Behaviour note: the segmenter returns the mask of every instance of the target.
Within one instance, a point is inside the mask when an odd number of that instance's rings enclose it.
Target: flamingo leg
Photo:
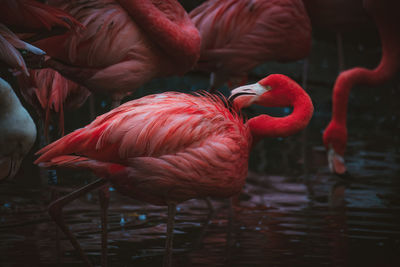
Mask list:
[[[166,246],[163,263],[163,267],[168,267],[172,266],[172,258],[173,238],[173,234],[174,222],[176,211],[176,203],[172,202],[168,202],[168,212],[167,233]]]
[[[216,81],[216,76],[214,72],[213,71],[210,75],[209,86],[209,90],[208,88],[209,93],[215,94],[217,90],[216,91],[215,79]]]
[[[309,165],[308,167],[309,162],[307,152],[307,140],[308,135],[307,126],[302,133],[301,139],[302,145],[301,154],[302,152],[303,166],[303,170],[304,174],[308,174],[309,170]],[[308,74],[309,64],[309,60],[310,59],[306,58],[304,60],[302,76],[302,86],[303,88],[307,88]]]
[[[108,221],[108,211],[110,194],[109,193],[109,186],[107,183],[106,185],[99,189],[98,194],[99,192],[99,199],[101,211],[101,216],[102,238],[102,250],[101,265],[102,267],[106,267],[107,265],[107,257],[108,233],[107,229]]]
[[[69,228],[66,224],[63,217],[62,212],[63,207],[67,204],[71,202],[81,196],[106,184],[107,181],[100,179],[92,183],[85,186],[62,197],[54,201],[49,205],[48,210],[49,214],[59,227],[69,239],[71,243],[87,266],[92,266],[91,262],[90,262],[77,240],[71,232]]]
[[[209,197],[205,197],[207,198],[204,198],[204,200],[206,203],[207,207],[209,211],[209,215],[213,214],[215,211],[215,210],[211,201]]]
[[[343,45],[343,40],[342,35],[339,31],[338,33],[337,31],[336,38],[338,53],[338,59],[339,73],[344,70],[345,66],[344,58]]]

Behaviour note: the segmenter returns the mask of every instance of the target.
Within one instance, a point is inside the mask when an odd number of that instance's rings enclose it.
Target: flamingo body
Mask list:
[[[245,181],[251,137],[249,129],[240,116],[229,111],[221,100],[214,97],[167,92],[162,94],[148,96],[127,103],[99,117],[89,125],[64,137],[40,151],[41,156],[37,161],[52,165],[91,169],[99,176],[112,182],[118,191],[153,204],[163,205],[170,201],[179,202],[192,198],[197,198],[206,196],[227,197],[239,192]]]
[[[84,85],[90,90],[111,93],[117,98],[121,98],[144,83],[155,77],[177,74],[182,74],[190,69],[197,60],[200,47],[200,37],[184,9],[174,0],[158,2],[156,6],[148,1],[131,1],[95,0],[87,1],[82,0],[78,1],[53,1],[56,6],[69,12],[85,26],[86,30],[79,33],[68,33],[62,36],[53,37],[40,41],[36,44],[58,61],[49,62],[49,66],[56,69],[68,78]],[[162,19],[166,21],[158,21]]]
[[[257,1],[247,0],[243,1],[237,0],[209,0],[190,12],[191,19],[199,30],[202,40],[201,55],[196,68],[203,71],[215,73],[216,85],[221,84],[231,78],[241,77],[258,65],[267,61],[274,61],[285,62],[297,60],[307,56],[311,47],[311,25],[302,1],[298,0],[265,0]]]
[[[21,104],[19,100],[10,86],[7,82],[0,78],[0,180],[1,180],[15,176],[24,157],[28,153],[36,139],[36,128],[34,123],[29,114]]]

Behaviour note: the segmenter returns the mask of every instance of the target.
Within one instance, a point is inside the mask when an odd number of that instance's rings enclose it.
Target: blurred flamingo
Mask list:
[[[301,0],[263,0],[259,1],[247,0],[209,0],[190,12],[190,16],[194,24],[199,30],[202,39],[201,50],[201,56],[195,68],[201,71],[211,72],[210,87],[214,90],[229,80],[232,87],[247,80],[247,73],[256,66],[267,61],[287,62],[302,59],[308,55],[311,47],[311,26],[307,13]]]
[[[227,108],[227,101],[208,94],[196,96],[182,93],[170,92],[148,96],[128,102],[99,117],[86,127],[75,131],[45,147],[38,152],[41,156],[34,162],[45,167],[62,167],[92,170],[101,179],[53,202],[49,208],[49,213],[67,236],[87,264],[91,265],[85,254],[65,223],[62,216],[63,206],[80,196],[105,184],[110,181],[118,191],[133,198],[157,205],[168,205],[168,216],[166,250],[164,266],[171,266],[173,222],[177,203],[193,198],[212,197],[229,197],[240,192],[247,174],[249,150],[256,141],[266,137],[288,136],[297,132],[306,127],[313,113],[313,106],[309,97],[299,85],[286,76],[276,74],[266,77],[255,84],[243,86],[234,90],[229,101],[233,103],[234,108]],[[277,118],[266,115],[254,117],[244,124],[237,110],[252,104],[257,104],[265,106],[293,106],[293,113],[283,118]]]
[[[14,177],[18,170],[23,159],[29,151],[34,143],[36,138],[36,128],[34,123],[29,114],[22,105],[9,84],[0,77],[0,181],[4,179]]]
[[[343,52],[343,35],[362,36],[364,35],[370,37],[371,35],[371,30],[374,30],[373,22],[363,7],[363,0],[338,0],[334,1],[328,0],[303,0],[305,7],[310,18],[313,31],[313,35],[315,38],[326,37],[332,34],[336,34],[336,39],[338,51],[338,58],[339,72],[343,71],[345,67],[345,62]]]
[[[382,48],[382,57],[378,66],[372,70],[360,67],[352,68],[341,73],[336,80],[333,91],[333,105],[332,118],[323,135],[323,141],[328,153],[329,166],[332,172],[342,174],[346,172],[346,167],[343,159],[347,142],[347,129],[346,124],[348,99],[351,88],[356,85],[362,85],[377,86],[391,79],[400,69],[400,18],[397,11],[400,10],[400,2],[388,0],[366,0],[364,3],[367,10],[373,17],[378,28],[380,36]]]
[[[6,24],[14,32],[36,32],[45,30],[49,31],[55,28],[61,28],[67,30],[69,30],[81,27],[81,24],[66,12],[34,0],[0,0],[0,22]]]
[[[66,13],[57,9],[33,0],[0,0],[0,60],[8,67],[14,68],[18,71],[22,71],[25,75],[29,75],[26,64],[22,56],[18,50],[23,50],[29,54],[24,57],[31,56],[31,63],[30,67],[36,66],[41,63],[45,52],[40,49],[20,40],[13,32],[40,32],[40,34],[53,34],[49,32],[54,28],[68,30],[80,27],[80,23]]]
[[[26,65],[25,61],[19,50],[24,50],[29,52],[40,57],[45,55],[44,51],[21,40],[3,24],[0,23],[0,64],[5,67],[10,68],[23,73],[26,75],[29,75],[28,69]]]
[[[79,108],[86,100],[90,93],[87,89],[65,78],[56,71],[52,69],[42,69],[38,70],[29,70],[30,76],[28,77],[20,77],[19,82],[22,95],[27,102],[34,107],[39,116],[44,123],[44,131],[45,139],[48,140],[48,130],[50,119],[50,111],[53,111],[59,115],[58,121],[58,125],[61,135],[64,135],[64,108],[66,110]]]
[[[83,85],[93,92],[102,92],[111,94],[113,99],[113,107],[118,106],[122,98],[153,78],[168,75],[182,74],[190,70],[199,57],[200,45],[200,36],[184,9],[176,0],[157,1],[143,0],[100,0],[82,0],[74,1],[54,0],[50,3],[70,13],[85,26],[86,30],[79,33],[70,32],[65,35],[48,38],[35,43],[47,52],[53,58],[47,62],[47,66],[55,69],[68,78]]]

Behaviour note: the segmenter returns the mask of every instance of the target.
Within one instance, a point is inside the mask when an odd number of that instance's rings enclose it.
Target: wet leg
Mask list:
[[[163,263],[163,267],[171,267],[172,265],[172,259],[173,239],[173,234],[174,222],[176,211],[176,203],[172,202],[168,203],[168,214],[167,233],[166,246]]]
[[[102,242],[101,265],[102,267],[106,267],[107,265],[107,256],[108,234],[107,228],[108,224],[108,211],[110,194],[109,193],[109,184],[107,184],[104,186],[98,191],[99,195],[99,199],[101,211],[101,216],[102,238]]]

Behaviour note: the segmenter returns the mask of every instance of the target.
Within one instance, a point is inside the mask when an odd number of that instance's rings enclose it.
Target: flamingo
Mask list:
[[[367,10],[372,16],[378,28],[380,36],[382,48],[382,55],[380,63],[375,69],[371,70],[360,67],[353,68],[340,73],[334,84],[332,101],[333,101],[332,119],[325,130],[323,136],[323,141],[328,153],[329,166],[331,171],[335,173],[342,174],[346,173],[346,168],[344,160],[344,154],[346,149],[347,139],[347,128],[346,124],[348,99],[351,88],[356,85],[360,85],[377,86],[391,79],[400,69],[400,20],[397,11],[400,10],[400,3],[397,1],[365,0],[364,4]]]
[[[192,95],[183,93],[169,92],[148,96],[128,102],[95,119],[92,123],[67,135],[36,152],[41,156],[34,162],[43,167],[62,167],[91,170],[100,179],[50,204],[49,213],[69,239],[87,265],[91,265],[79,244],[66,225],[62,216],[63,206],[87,192],[99,188],[109,181],[120,192],[135,199],[158,205],[168,205],[168,216],[166,250],[164,261],[165,266],[171,265],[173,223],[177,203],[193,198],[201,198],[209,196],[226,198],[239,193],[244,184],[248,168],[248,157],[251,146],[260,139],[266,137],[288,136],[297,132],[306,127],[313,113],[313,106],[310,98],[298,84],[286,76],[275,74],[267,77],[254,84],[240,87],[232,91],[230,100],[235,108],[227,108],[227,100],[208,94]],[[244,123],[237,110],[253,104],[268,106],[293,106],[293,113],[283,118],[277,118],[266,115],[257,116]]]
[[[5,179],[14,177],[18,170],[24,157],[29,151],[35,142],[36,136],[36,127],[30,115],[22,105],[9,84],[0,77],[0,181]]]
[[[247,80],[247,73],[256,66],[267,61],[287,62],[302,59],[308,55],[311,47],[311,26],[307,13],[301,0],[262,0],[258,1],[248,0],[209,0],[193,10],[189,14],[195,25],[199,30],[202,40],[200,58],[196,66],[197,70],[211,72],[210,86],[213,91],[230,79],[231,86],[237,85],[234,80],[243,81]]]
[[[176,0],[157,1],[143,0],[84,0],[72,1],[54,0],[50,3],[70,13],[85,26],[87,30],[76,33],[70,32],[61,36],[57,36],[41,40],[34,44],[46,51],[53,58],[47,61],[47,66],[55,69],[68,78],[83,85],[93,92],[111,93],[113,100],[113,107],[118,106],[122,98],[153,78],[163,76],[182,74],[190,70],[199,57],[200,45],[200,36],[184,9]]]

